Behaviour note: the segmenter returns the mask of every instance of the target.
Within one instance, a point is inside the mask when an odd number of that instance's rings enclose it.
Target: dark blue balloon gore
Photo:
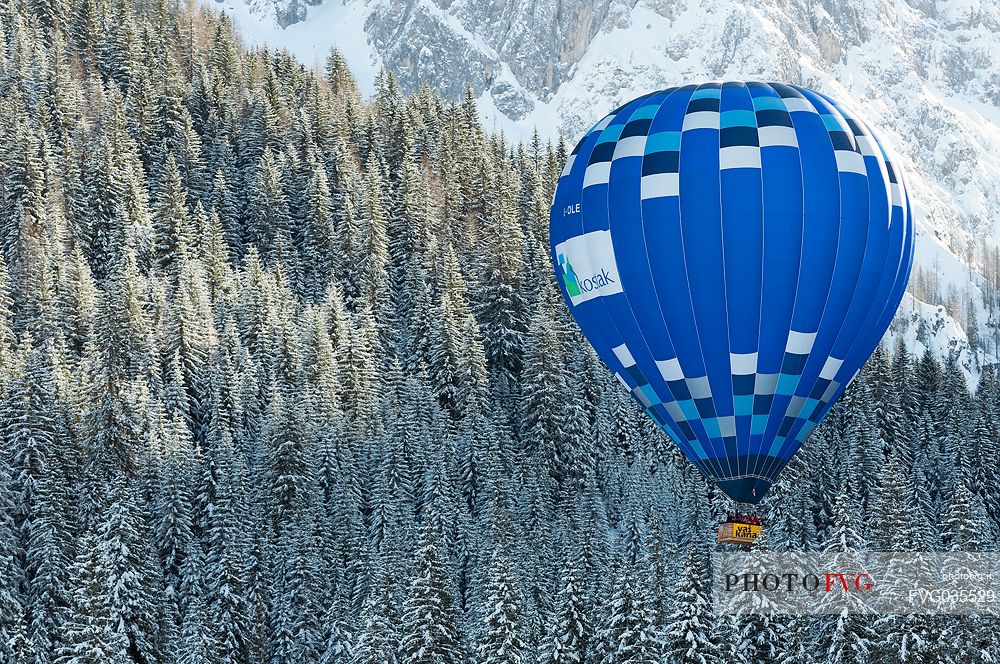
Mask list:
[[[577,144],[560,177],[549,218],[552,257],[561,290],[575,319],[606,365],[700,471],[737,502],[759,503],[777,476],[877,346],[902,298],[912,263],[913,226],[908,197],[899,172],[868,126],[830,98],[800,87],[776,83],[726,82],[672,88],[636,99],[599,121]]]

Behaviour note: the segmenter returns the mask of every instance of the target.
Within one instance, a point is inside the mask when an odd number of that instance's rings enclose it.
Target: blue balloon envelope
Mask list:
[[[777,83],[725,82],[672,88],[638,98],[602,119],[580,140],[561,173],[550,214],[550,243],[557,279],[572,314],[603,361],[697,468],[737,502],[756,504],[880,342],[902,298],[912,265],[913,229],[911,210],[901,175],[869,127],[833,99],[805,88]]]

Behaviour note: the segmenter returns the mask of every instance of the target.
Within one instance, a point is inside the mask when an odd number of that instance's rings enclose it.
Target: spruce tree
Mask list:
[[[153,226],[155,233],[155,248],[158,267],[165,272],[172,272],[180,263],[180,259],[190,254],[194,231],[189,218],[185,193],[181,179],[181,174],[173,154],[168,154],[164,163],[153,216]]]
[[[22,591],[25,582],[18,562],[17,555],[20,548],[14,519],[15,515],[15,493],[12,472],[7,456],[3,453],[0,457],[0,581],[0,640],[0,654],[3,658],[14,662],[13,640],[24,637],[24,608],[22,604]]]
[[[523,249],[524,240],[516,217],[515,200],[518,193],[510,170],[502,169],[491,188],[483,192],[492,199],[485,206],[480,251],[485,258],[484,265],[479,274],[480,285],[477,294],[477,315],[483,335],[486,355],[490,368],[497,376],[503,391],[510,391],[514,378],[520,375],[523,354],[522,341],[529,324],[528,310],[522,296],[522,282],[524,278]]]
[[[150,536],[140,508],[136,488],[120,475],[110,481],[104,510],[97,529],[96,550],[108,584],[109,594],[108,600],[113,629],[118,636],[126,641],[130,652],[147,661],[155,661],[157,637],[157,613],[155,587],[158,577],[150,545]]]
[[[858,520],[859,511],[856,504],[856,499],[850,486],[845,485],[836,496],[833,518],[830,530],[823,544],[823,551],[829,553],[846,553],[864,550],[868,544],[860,531]]]
[[[547,307],[540,305],[534,316],[528,338],[529,348],[525,358],[525,380],[522,386],[523,440],[529,451],[539,454],[538,458],[544,461],[553,484],[560,492],[579,485],[583,462],[579,443],[583,430],[582,414],[572,396],[569,371],[563,358],[560,341]]]
[[[873,640],[875,636],[870,627],[866,616],[848,612],[846,608],[840,613],[827,619],[825,627],[819,635],[819,649],[824,661],[834,664],[844,664],[867,661],[874,647]]]
[[[945,543],[951,551],[969,551],[973,552],[989,550],[993,547],[992,529],[987,517],[982,497],[970,491],[966,482],[957,474],[952,486],[948,509],[944,517]]]
[[[24,345],[20,352],[24,365],[23,374],[16,376],[10,387],[4,404],[5,436],[9,442],[14,474],[13,483],[16,493],[12,519],[20,540],[21,564],[24,574],[23,603],[28,619],[27,636],[37,656],[44,662],[52,661],[61,644],[61,626],[70,600],[69,580],[70,566],[69,526],[65,518],[67,511],[67,487],[56,455],[57,433],[56,396],[49,353],[45,347],[32,350]]]
[[[399,617],[395,599],[390,589],[389,579],[378,573],[373,580],[373,588],[363,607],[359,621],[360,626],[353,649],[354,661],[358,664],[395,664],[399,661],[397,654],[399,647]]]
[[[721,661],[719,646],[716,637],[715,622],[707,585],[707,575],[703,561],[704,553],[697,547],[691,547],[686,554],[683,571],[679,577],[676,592],[677,609],[671,617],[664,640],[666,652],[671,659],[682,664],[711,664]]]
[[[484,664],[524,664],[532,660],[525,616],[525,604],[522,588],[514,568],[506,533],[500,532],[493,552],[488,561],[487,577],[483,591],[481,625],[477,637],[478,653],[477,662]]]
[[[582,664],[587,661],[588,643],[591,636],[591,629],[585,597],[585,589],[581,577],[585,570],[581,554],[570,554],[566,553],[559,581],[559,588],[549,623],[546,629],[547,636],[541,651],[540,661],[544,664]]]
[[[210,437],[211,446],[207,454],[204,488],[203,540],[205,544],[205,570],[203,582],[208,614],[212,617],[207,626],[214,631],[212,638],[219,654],[226,660],[244,661],[250,657],[253,642],[254,610],[253,590],[250,585],[253,528],[251,519],[240,509],[249,499],[245,485],[245,469],[228,432],[219,431],[217,436]]]
[[[418,547],[415,553],[412,577],[403,607],[399,659],[402,664],[456,664],[464,661],[464,646],[458,629],[455,605],[440,549],[440,533],[427,524],[422,527]]]
[[[205,598],[205,590],[206,572],[204,556],[199,543],[192,543],[185,558],[184,566],[185,604],[179,633],[181,642],[177,652],[179,664],[208,664],[215,661],[219,646],[212,639],[212,616],[208,613]]]
[[[118,630],[113,610],[109,585],[110,579],[102,563],[96,533],[89,532],[80,537],[78,553],[72,569],[73,586],[71,612],[58,658],[53,660],[59,664],[98,664],[106,662],[114,664],[125,664],[131,661],[128,638]]]

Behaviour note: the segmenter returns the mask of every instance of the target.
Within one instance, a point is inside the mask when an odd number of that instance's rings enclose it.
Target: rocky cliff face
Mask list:
[[[343,47],[352,63],[363,70],[384,67],[396,73],[404,90],[413,90],[426,81],[447,95],[457,97],[471,84],[487,122],[515,137],[527,137],[535,127],[551,137],[561,133],[571,140],[606,111],[641,93],[686,81],[722,78],[781,80],[809,86],[844,100],[869,120],[902,157],[918,216],[918,264],[937,270],[944,288],[954,285],[977,299],[983,282],[978,254],[1000,237],[1000,20],[998,0],[330,0],[313,8],[303,0],[253,0],[248,14],[238,0],[232,10],[264,40],[302,52],[304,48],[295,34],[308,34],[317,59],[333,44]],[[980,303],[976,317],[985,331],[994,323]],[[286,29],[261,32],[262,25],[300,20]]]

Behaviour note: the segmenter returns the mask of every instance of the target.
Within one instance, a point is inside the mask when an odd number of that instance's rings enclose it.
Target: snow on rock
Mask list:
[[[892,348],[897,338],[901,335],[909,351],[919,357],[927,350],[937,357],[945,358],[954,353],[959,364],[965,371],[969,389],[975,389],[983,366],[997,362],[997,358],[980,350],[974,351],[970,348],[968,338],[962,326],[948,313],[943,305],[931,305],[918,301],[909,294],[906,294],[892,327],[886,334],[884,342],[888,348]]]

